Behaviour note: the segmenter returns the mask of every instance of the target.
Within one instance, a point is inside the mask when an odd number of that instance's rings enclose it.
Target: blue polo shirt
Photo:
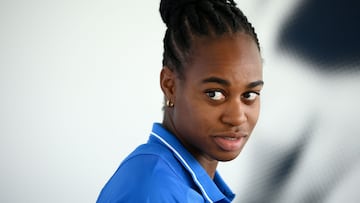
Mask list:
[[[159,124],[155,123],[147,143],[140,146],[131,153],[121,164],[115,173],[103,188],[98,198],[97,203],[110,203],[120,202],[143,203],[170,203],[174,202],[185,203],[187,202],[191,203],[206,202],[227,203],[232,201],[236,197],[217,172],[215,173],[214,180],[210,178],[204,169],[199,163],[183,146],[177,138]]]

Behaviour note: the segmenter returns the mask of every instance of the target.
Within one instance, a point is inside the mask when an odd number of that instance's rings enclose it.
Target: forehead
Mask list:
[[[226,35],[214,38],[199,38],[194,40],[189,61],[185,68],[185,78],[192,78],[190,79],[202,78],[212,76],[218,76],[238,80],[250,80],[248,81],[262,79],[262,63],[260,54],[256,44],[252,37],[246,34],[240,33],[230,35]]]

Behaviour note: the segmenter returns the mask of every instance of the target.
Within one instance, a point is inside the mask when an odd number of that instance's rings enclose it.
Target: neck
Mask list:
[[[216,170],[218,163],[218,161],[216,160],[210,160],[202,156],[197,156],[199,157],[195,157],[199,162],[205,170],[211,179],[213,179],[215,175]]]
[[[213,179],[215,174],[218,163],[218,161],[210,158],[211,157],[204,156],[204,154],[200,154],[186,143],[187,142],[184,142],[178,134],[174,125],[172,121],[166,113],[165,112],[164,118],[162,123],[163,127],[170,131],[173,135],[177,137],[178,139],[182,144],[192,155],[200,164],[205,170],[209,176]]]

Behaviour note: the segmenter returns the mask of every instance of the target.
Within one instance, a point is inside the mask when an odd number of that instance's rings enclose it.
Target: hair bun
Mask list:
[[[171,21],[171,17],[172,18],[180,13],[177,13],[182,10],[182,8],[189,4],[194,4],[202,0],[161,0],[159,9],[161,17],[164,23],[169,27]]]

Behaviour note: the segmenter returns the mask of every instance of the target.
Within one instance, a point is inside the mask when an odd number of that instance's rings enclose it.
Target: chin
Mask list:
[[[231,161],[238,157],[238,154],[239,156],[240,152],[233,153],[229,152],[227,152],[228,154],[221,156],[218,157],[217,160],[222,162],[226,162]]]

